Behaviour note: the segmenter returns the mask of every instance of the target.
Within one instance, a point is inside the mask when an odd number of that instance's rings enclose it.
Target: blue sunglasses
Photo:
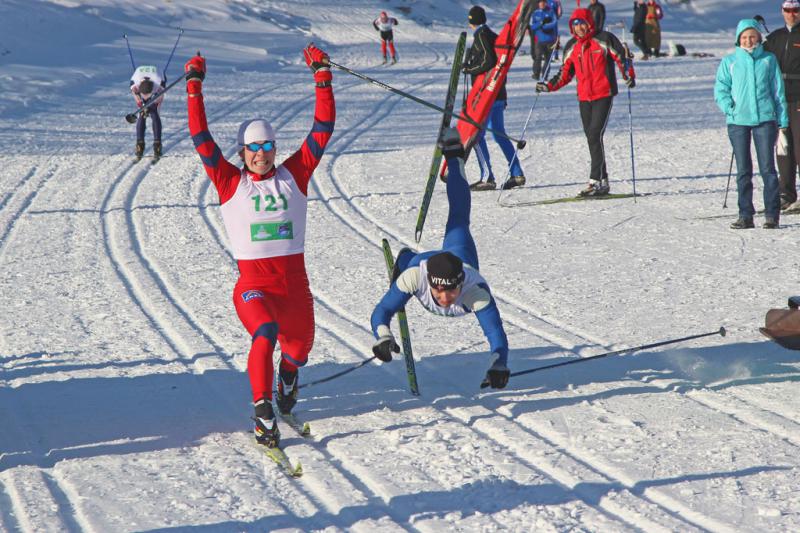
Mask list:
[[[580,25],[584,25],[588,23],[585,20],[581,19],[574,19],[572,23],[573,26]]]
[[[243,145],[249,150],[256,153],[259,149],[263,149],[266,152],[273,150],[275,146],[275,141],[267,141],[263,143],[258,143],[254,142]]]

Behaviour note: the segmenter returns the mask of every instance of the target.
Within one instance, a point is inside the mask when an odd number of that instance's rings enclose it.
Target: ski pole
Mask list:
[[[298,389],[302,388],[316,385],[330,381],[347,374],[357,369],[366,365],[378,357],[374,355],[372,357],[366,360],[356,364],[345,370],[339,372],[330,376],[323,378],[307,383],[298,385]]]
[[[732,149],[730,162],[729,171],[726,187],[724,199],[723,208],[727,208],[727,200],[730,183],[731,179],[734,160],[734,153]]]
[[[127,34],[123,34],[123,36],[126,42],[127,48],[131,62],[132,66],[132,71],[135,71],[136,69],[135,63],[133,57],[130,45],[127,36]]]
[[[175,52],[179,41],[181,37],[184,30],[182,28],[178,28],[179,30],[178,36],[172,50],[166,63],[166,65],[163,70],[163,75],[165,80],[166,79],[166,75],[168,68],[168,67]]]
[[[764,18],[760,15],[756,15],[752,18],[761,25],[766,33],[770,33],[767,26]]]
[[[634,202],[636,203],[636,199],[635,168],[634,143],[633,136],[632,111],[632,105],[631,90],[629,86],[627,89],[628,103],[629,127],[631,162],[633,193]],[[632,62],[632,55],[628,47],[627,42],[623,44],[626,56],[624,63],[624,67],[627,71]],[[625,30],[623,29],[623,35]]]
[[[584,358],[575,359],[563,362],[511,373],[509,377],[513,377],[537,372],[543,370],[584,362],[595,359],[648,349],[666,345],[715,335],[726,336],[726,331],[724,327],[720,327],[719,330],[707,333],[693,335],[675,339],[648,344],[635,347],[618,350]],[[488,382],[487,384],[481,384],[481,388],[485,388],[489,386]]]
[[[503,188],[510,177],[512,165],[518,158],[518,149],[515,149],[512,159],[509,163],[506,175],[497,198],[497,202],[499,203],[504,190]],[[521,138],[525,138],[528,126],[533,112],[537,104],[540,94],[537,92],[528,114],[522,131]],[[547,77],[552,59],[553,59],[556,49],[554,47],[541,73],[538,81],[543,82]]]
[[[508,139],[516,143],[519,150],[526,146],[526,141],[509,136],[503,132],[496,131],[481,125],[476,121],[469,117],[460,115],[453,112],[449,112],[443,108],[420,98],[386,84],[375,79],[359,73],[349,68],[329,60],[327,60],[327,64],[389,91],[447,115],[457,120],[464,121],[478,128],[494,134]]]

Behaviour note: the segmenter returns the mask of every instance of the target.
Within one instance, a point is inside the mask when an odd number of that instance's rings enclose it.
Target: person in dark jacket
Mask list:
[[[596,31],[602,31],[605,26],[606,13],[605,6],[598,0],[591,0],[590,4],[588,8],[592,15]]]
[[[613,98],[618,92],[616,76],[614,70],[615,62],[621,72],[627,86],[631,88],[635,86],[635,75],[632,62],[625,63],[626,52],[622,44],[613,34],[603,31],[595,32],[591,14],[588,9],[579,8],[574,11],[569,20],[572,37],[565,46],[563,65],[559,73],[549,82],[536,83],[536,92],[550,92],[555,91],[568,84],[573,77],[577,77],[577,93],[581,117],[591,156],[591,166],[588,186],[579,193],[580,196],[601,196],[610,193],[604,150],[603,137],[612,106]]]
[[[650,58],[650,51],[646,44],[645,36],[646,34],[646,27],[645,23],[647,12],[647,8],[645,0],[635,0],[633,7],[634,11],[633,18],[633,22],[630,30],[633,36],[633,42],[642,52],[641,60],[647,60]]]
[[[484,9],[479,6],[474,6],[469,11],[468,18],[469,26],[475,30],[472,46],[468,49],[465,61],[462,68],[463,72],[471,75],[473,85],[478,75],[491,70],[497,64],[497,55],[494,47],[497,36],[486,24],[486,15]],[[504,185],[505,190],[525,184],[525,178],[513,145],[507,138],[494,133],[494,139],[503,151],[510,167],[510,177]],[[497,132],[504,134],[504,110],[508,106],[505,79],[488,116],[487,127]],[[492,172],[488,149],[485,138],[485,130],[481,130],[476,147],[479,162],[482,157],[489,168],[489,178],[486,182],[480,181],[472,184],[470,188],[474,190],[492,190],[496,188],[496,183]]]
[[[550,8],[547,0],[539,0],[537,10],[535,10],[531,18],[530,27],[531,39],[532,45],[531,52],[533,59],[533,67],[532,78],[538,81],[541,77],[542,71],[542,65],[546,62],[556,45],[558,36],[557,31],[557,18],[554,12]]]
[[[785,26],[770,33],[764,44],[764,49],[776,55],[783,78],[789,116],[789,127],[786,131],[784,141],[789,145],[785,155],[777,154],[777,164],[779,177],[780,205],[781,210],[800,210],[796,185],[797,168],[800,161],[800,0],[785,0],[782,5],[782,10]]]

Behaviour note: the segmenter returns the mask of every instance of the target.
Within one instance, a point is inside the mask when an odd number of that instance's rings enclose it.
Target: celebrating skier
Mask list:
[[[489,342],[490,349],[495,359],[484,380],[493,388],[502,389],[507,385],[510,373],[507,366],[508,344],[499,311],[486,281],[479,272],[478,254],[469,228],[471,204],[470,191],[464,173],[464,152],[457,130],[452,128],[445,130],[441,144],[448,166],[447,193],[449,210],[442,250],[415,253],[406,247],[398,253],[391,287],[372,312],[371,327],[377,341],[373,347],[373,354],[384,362],[392,361],[392,352],[398,353],[400,349],[393,336],[389,326],[392,317],[415,295],[425,309],[440,316],[457,317],[470,313],[475,314]]]
[[[397,60],[396,52],[393,41],[393,32],[392,27],[398,24],[397,18],[389,17],[385,11],[382,11],[377,19],[373,20],[373,27],[380,33],[381,43],[381,50],[383,58],[383,64],[387,64],[387,44],[391,55],[391,63],[395,64]]]
[[[278,446],[280,435],[272,406],[273,366],[272,355],[276,342],[281,342],[281,356],[276,404],[282,413],[289,413],[296,402],[298,389],[298,368],[305,365],[314,340],[314,310],[304,262],[304,242],[306,222],[308,183],[334,130],[335,106],[327,54],[310,44],[303,52],[305,60],[312,71],[316,85],[316,101],[313,125],[301,148],[279,165],[275,165],[277,151],[276,134],[269,122],[259,117],[242,123],[238,132],[239,155],[244,164],[241,169],[225,159],[208,130],[202,91],[206,69],[205,60],[198,55],[186,62],[189,126],[191,135],[204,167],[219,195],[223,220],[240,275],[233,292],[234,307],[240,320],[252,338],[247,364],[255,410],[255,438],[261,445]]]
[[[162,78],[155,66],[149,65],[143,65],[136,68],[130,80],[130,89],[139,108],[154,101],[153,99],[157,99],[156,103],[150,105],[144,110],[138,113],[136,125],[136,143],[135,154],[138,159],[143,156],[145,148],[145,139],[146,119],[150,116],[153,135],[153,155],[155,159],[160,158],[162,153],[161,139],[162,135],[162,125],[159,112],[164,97],[159,95],[166,85],[166,79]]]
[[[610,190],[604,150],[603,137],[611,110],[614,96],[618,93],[617,82],[612,61],[617,64],[627,87],[635,87],[635,75],[631,61],[625,65],[626,52],[622,44],[613,34],[603,31],[595,31],[593,19],[590,10],[583,8],[577,8],[570,17],[570,30],[573,36],[565,46],[563,66],[559,73],[548,82],[540,82],[536,84],[536,92],[549,92],[556,91],[570,82],[573,77],[577,77],[579,106],[584,132],[588,142],[591,159],[590,179],[588,186],[579,193],[580,196],[600,196],[608,194]]]

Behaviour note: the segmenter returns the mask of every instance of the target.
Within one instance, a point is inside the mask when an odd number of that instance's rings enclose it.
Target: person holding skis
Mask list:
[[[800,163],[800,0],[785,0],[782,4],[782,15],[786,25],[774,31],[768,35],[763,46],[765,50],[775,55],[784,78],[785,94],[788,106],[789,126],[782,135],[782,141],[786,147],[785,153],[777,152],[777,162],[779,181],[781,210],[800,210],[796,185],[797,170]]]
[[[491,70],[497,64],[497,55],[494,47],[497,36],[486,24],[486,17],[485,10],[479,6],[474,6],[469,10],[468,17],[469,26],[474,30],[473,43],[467,51],[462,69],[464,73],[469,74],[474,85],[478,75]],[[510,177],[502,188],[508,189],[526,184],[525,178],[513,145],[506,137],[493,133],[495,141],[501,148],[510,166]],[[506,80],[497,91],[497,97],[491,108],[486,126],[496,132],[505,134],[504,123],[504,111],[507,106]],[[479,161],[483,160],[488,168],[488,181],[479,181],[472,184],[470,188],[477,191],[496,189],[496,183],[491,168],[491,162],[485,136],[485,130],[481,130],[476,145],[476,156]],[[486,173],[482,170],[482,178]]]
[[[465,178],[464,163],[464,150],[456,128],[445,129],[439,142],[448,165],[447,193],[449,209],[442,249],[420,253],[404,248],[398,253],[390,289],[385,293],[371,315],[371,328],[377,342],[373,345],[373,354],[383,362],[392,361],[392,352],[399,353],[400,349],[389,327],[392,318],[414,295],[426,310],[443,317],[458,317],[474,313],[488,341],[494,360],[484,379],[492,388],[501,389],[506,386],[510,375],[507,365],[508,343],[498,308],[487,283],[480,273],[477,250],[469,228],[471,205],[470,190]]]
[[[590,4],[588,8],[592,15],[594,26],[597,31],[602,31],[605,26],[606,12],[604,4],[596,0],[590,0]]]
[[[536,80],[540,80],[542,73],[542,67],[556,45],[557,37],[557,20],[555,14],[550,8],[547,0],[538,0],[538,10],[535,10],[531,18],[530,29],[532,48],[533,65],[532,78]]]
[[[313,126],[301,147],[281,164],[276,166],[277,147],[276,134],[268,120],[256,118],[242,122],[238,132],[239,157],[244,161],[241,169],[224,158],[208,129],[202,91],[206,70],[205,59],[198,55],[186,62],[189,130],[206,172],[218,192],[222,217],[240,275],[233,291],[233,302],[237,315],[251,338],[247,366],[255,411],[254,433],[257,442],[272,447],[279,445],[280,434],[272,407],[273,365],[272,355],[276,342],[280,342],[281,350],[276,404],[281,413],[288,414],[297,401],[299,368],[305,365],[314,340],[314,308],[305,267],[304,254],[308,185],[334,129],[335,111],[331,72],[324,52],[311,44],[303,50],[305,61],[312,71],[316,87],[316,101]]]
[[[755,211],[752,201],[753,189],[752,181],[751,136],[755,145],[759,168],[764,184],[765,230],[779,228],[780,202],[779,187],[773,154],[779,128],[783,130],[789,126],[789,120],[783,80],[777,58],[763,47],[759,23],[753,19],[744,19],[738,22],[734,52],[724,57],[717,70],[715,86],[715,101],[726,117],[728,134],[737,163],[737,183],[739,218],[730,225],[732,229],[754,228],[753,218]]]
[[[383,58],[383,64],[387,64],[387,44],[391,54],[391,64],[395,64],[397,60],[396,52],[393,41],[393,32],[392,27],[398,25],[397,18],[389,17],[386,11],[382,11],[377,19],[373,20],[373,27],[380,33],[381,43],[381,50]]]
[[[617,37],[609,32],[595,30],[593,19],[589,10],[584,8],[577,8],[570,17],[570,30],[573,36],[565,46],[563,66],[559,73],[548,82],[536,83],[536,92],[554,92],[567,84],[577,76],[577,92],[581,118],[591,157],[591,166],[588,186],[579,192],[579,196],[602,196],[610,192],[603,140],[605,130],[612,107],[614,97],[618,91],[614,65],[616,63],[627,86],[631,88],[635,87],[635,75],[632,62],[626,60],[627,52]]]
[[[153,155],[154,159],[160,158],[162,153],[162,125],[159,112],[163,99],[159,94],[166,85],[166,79],[159,74],[157,68],[151,65],[142,65],[136,68],[130,80],[130,89],[139,108],[154,101],[156,102],[139,112],[136,123],[136,139],[135,156],[139,159],[143,156],[145,148],[145,141],[146,119],[150,116],[153,135]]]

